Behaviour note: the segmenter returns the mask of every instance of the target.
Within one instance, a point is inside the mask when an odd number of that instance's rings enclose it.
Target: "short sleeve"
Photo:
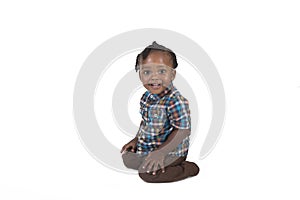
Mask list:
[[[146,93],[144,93],[141,98],[140,101],[140,107],[139,112],[142,116],[143,114],[143,110],[145,106],[146,100]]]
[[[178,95],[172,98],[171,98],[168,104],[167,110],[170,123],[173,127],[180,129],[190,129],[191,127],[191,121],[190,116],[189,103],[187,99],[180,95]]]

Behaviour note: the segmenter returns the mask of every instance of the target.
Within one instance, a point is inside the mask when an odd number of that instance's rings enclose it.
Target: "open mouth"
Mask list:
[[[149,85],[151,89],[156,90],[161,88],[161,84],[158,84],[154,83],[152,84],[148,84],[148,87]]]

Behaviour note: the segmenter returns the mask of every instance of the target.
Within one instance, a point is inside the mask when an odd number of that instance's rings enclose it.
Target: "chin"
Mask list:
[[[160,91],[154,91],[148,90],[153,94],[159,94],[164,90]]]

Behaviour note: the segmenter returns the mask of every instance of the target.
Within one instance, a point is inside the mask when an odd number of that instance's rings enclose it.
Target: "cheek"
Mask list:
[[[167,87],[172,81],[172,80],[169,76],[167,79],[167,77],[163,79],[162,78],[162,83],[164,87]]]
[[[167,74],[169,75],[166,75],[163,79],[164,82],[171,82],[173,78],[172,74]]]
[[[145,80],[141,79],[141,81],[144,86],[149,84],[150,81],[149,80]]]

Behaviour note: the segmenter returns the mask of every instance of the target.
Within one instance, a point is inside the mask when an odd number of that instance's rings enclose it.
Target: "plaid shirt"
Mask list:
[[[146,155],[150,152],[153,151],[166,141],[169,134],[173,131],[174,127],[178,129],[191,129],[191,123],[189,106],[188,102],[171,83],[169,87],[165,89],[162,93],[158,94],[153,94],[148,91],[145,92],[142,97],[140,103],[140,113],[143,119],[138,132],[137,153],[141,155]],[[174,150],[169,153],[170,155],[181,156],[186,156],[188,152],[189,144],[189,137],[186,137]]]

